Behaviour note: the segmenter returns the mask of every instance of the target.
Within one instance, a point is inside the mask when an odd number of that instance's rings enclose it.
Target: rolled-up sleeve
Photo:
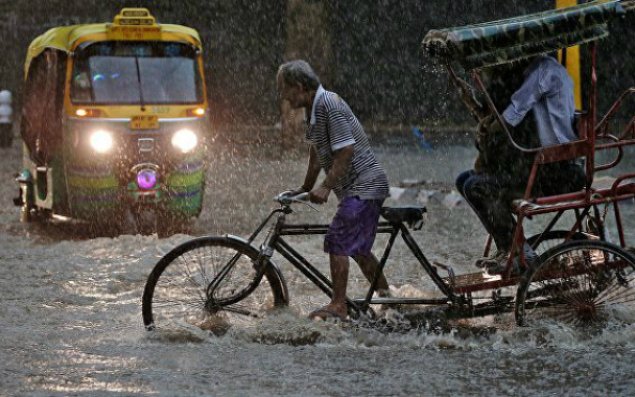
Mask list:
[[[344,147],[355,144],[355,140],[353,136],[351,124],[340,110],[336,108],[328,110],[328,127],[331,150],[336,151]]]

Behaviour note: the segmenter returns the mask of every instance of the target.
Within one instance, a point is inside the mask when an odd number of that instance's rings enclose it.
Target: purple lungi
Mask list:
[[[330,254],[344,256],[369,256],[375,239],[381,207],[383,203],[384,199],[375,199],[365,200],[353,195],[353,197],[344,197],[340,202],[336,213],[330,225],[324,240],[324,251]]]

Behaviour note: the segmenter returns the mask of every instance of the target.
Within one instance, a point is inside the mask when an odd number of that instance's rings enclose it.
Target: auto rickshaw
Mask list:
[[[20,195],[14,202],[21,207],[21,221],[30,221],[56,215],[88,221],[101,227],[122,227],[131,221],[138,231],[160,231],[174,225],[188,222],[201,212],[205,181],[204,142],[208,130],[206,89],[203,68],[201,39],[196,30],[184,26],[158,23],[146,8],[123,8],[111,23],[87,24],[53,28],[35,39],[29,46],[25,64],[25,85],[21,124],[23,144],[23,169],[16,178],[20,188]]]

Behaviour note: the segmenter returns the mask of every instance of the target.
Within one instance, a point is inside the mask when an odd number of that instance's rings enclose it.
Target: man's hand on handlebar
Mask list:
[[[291,190],[283,191],[274,197],[274,201],[276,201],[284,205],[288,205],[294,202],[306,201],[308,198],[308,193],[302,189],[295,189]]]
[[[309,192],[309,199],[312,203],[321,204],[326,203],[330,194],[331,190],[327,187],[323,185],[320,185],[320,186],[316,188]]]
[[[308,200],[313,203],[317,204],[321,204],[326,203],[332,190],[322,184],[310,191],[303,187],[300,187],[282,192],[278,197],[291,198],[295,198],[300,195],[305,195],[301,200],[306,200],[306,196],[308,195]]]

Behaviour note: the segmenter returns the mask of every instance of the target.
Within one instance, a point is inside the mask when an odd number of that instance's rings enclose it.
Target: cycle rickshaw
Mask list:
[[[562,145],[529,149],[516,145],[517,149],[531,154],[534,160],[524,197],[513,204],[516,221],[514,244],[517,248],[526,241],[541,254],[535,262],[528,264],[521,250],[513,249],[504,274],[494,276],[481,272],[457,275],[451,267],[429,261],[407,228],[421,228],[425,207],[383,208],[378,231],[389,235],[379,268],[365,296],[347,299],[350,317],[375,315],[370,305],[418,305],[443,308],[447,315],[463,318],[513,312],[518,326],[545,320],[581,325],[604,321],[611,313],[635,311],[635,257],[626,242],[621,219],[620,202],[635,198],[635,171],[622,174],[607,188],[596,188],[592,183],[595,172],[617,166],[623,157],[625,146],[635,144],[635,116],[617,133],[610,130],[611,121],[626,98],[635,93],[635,86],[621,94],[605,116],[598,121],[596,110],[597,83],[595,76],[596,41],[608,35],[607,22],[632,4],[601,1],[565,9],[429,33],[424,40],[426,51],[436,56],[458,62],[473,74],[477,88],[481,90],[491,111],[500,118],[500,114],[493,104],[479,75],[479,69],[578,44],[589,43],[590,94],[587,112],[582,116],[578,126],[579,140]],[[207,317],[220,316],[230,322],[261,316],[266,308],[286,305],[290,299],[282,271],[272,260],[273,252],[277,252],[327,295],[331,294],[331,281],[287,242],[285,236],[325,234],[329,225],[289,224],[286,219],[300,198],[281,195],[275,198],[279,204],[248,239],[230,235],[200,237],[179,245],[161,259],[148,277],[143,296],[142,313],[145,326],[150,330],[171,323],[204,324]],[[438,298],[414,297],[404,298],[374,297],[375,287],[399,234],[442,296]],[[585,161],[587,184],[582,191],[557,196],[531,197],[538,167],[551,162],[582,157]],[[602,206],[613,207],[620,244],[607,242]],[[528,217],[547,216],[549,220],[541,232],[525,239],[523,226]],[[596,152],[615,151],[615,157],[607,163],[595,164]],[[574,220],[566,229],[554,229],[565,213]],[[260,248],[251,245],[270,222],[271,224]],[[519,276],[511,272],[513,261],[518,261],[523,271]],[[475,293],[491,293],[485,300],[474,298]]]

